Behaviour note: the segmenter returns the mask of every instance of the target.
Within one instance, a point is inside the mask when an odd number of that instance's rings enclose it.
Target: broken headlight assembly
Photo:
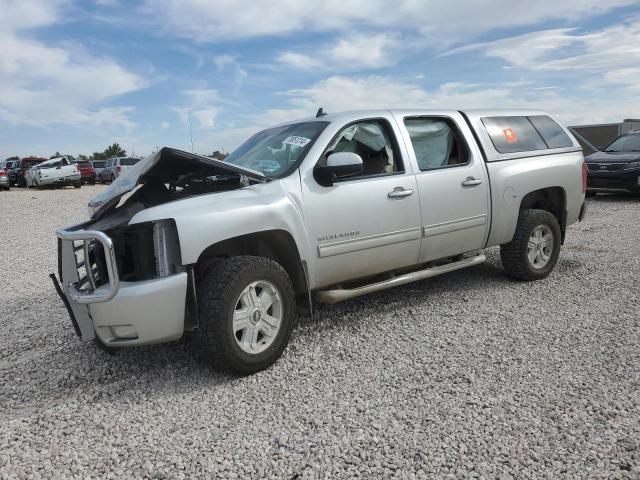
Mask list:
[[[123,226],[108,232],[113,242],[118,272],[121,281],[141,281],[165,277],[182,271],[178,236],[174,220],[168,219]]]

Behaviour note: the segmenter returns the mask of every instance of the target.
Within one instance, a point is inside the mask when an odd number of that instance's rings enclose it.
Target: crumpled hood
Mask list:
[[[586,157],[585,159],[587,162],[610,163],[620,163],[636,161],[640,161],[640,152],[616,153],[610,153],[602,151],[598,151]]]
[[[92,218],[96,218],[110,206],[117,202],[120,197],[134,189],[140,183],[144,183],[145,179],[153,179],[166,183],[177,180],[196,171],[204,172],[209,176],[235,174],[244,175],[254,179],[263,181],[267,178],[260,172],[240,167],[213,159],[171,148],[166,147],[140,161],[121,175],[105,190],[90,200],[89,208],[92,213]]]

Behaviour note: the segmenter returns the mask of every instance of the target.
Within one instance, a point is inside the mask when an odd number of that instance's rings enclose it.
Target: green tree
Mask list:
[[[209,157],[217,160],[223,161],[227,158],[229,154],[228,153],[224,153],[220,151],[217,150],[213,152]]]
[[[88,161],[89,159],[90,158],[86,155],[82,154],[78,154],[77,159],[83,161]]]
[[[120,147],[119,143],[114,143],[105,149],[104,152],[105,158],[119,157],[123,157],[126,156],[126,151]]]

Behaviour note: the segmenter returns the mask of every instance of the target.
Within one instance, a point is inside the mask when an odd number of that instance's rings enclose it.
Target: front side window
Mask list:
[[[268,177],[279,178],[288,174],[296,167],[328,124],[324,121],[312,121],[271,128],[257,133],[234,151],[225,159],[225,163],[231,164],[260,172]]]
[[[380,120],[370,120],[352,124],[343,129],[334,139],[327,149],[325,157],[332,153],[343,152],[350,152],[358,154],[363,160],[363,173],[356,178],[368,176],[388,174],[405,171],[390,136],[388,124]]]
[[[625,135],[618,138],[606,147],[604,148],[603,152],[640,152],[640,134],[633,134],[629,135]]]
[[[419,168],[423,171],[469,164],[469,152],[450,123],[443,119],[433,118],[417,118],[405,118],[405,126],[409,134]]]

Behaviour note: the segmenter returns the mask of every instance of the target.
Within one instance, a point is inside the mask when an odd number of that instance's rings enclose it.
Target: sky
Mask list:
[[[368,108],[539,108],[555,115],[566,124],[594,124],[640,117],[640,1],[625,0],[449,1],[421,0],[137,0],[0,0],[0,160],[15,155],[90,154],[118,141],[130,154],[146,155],[163,146],[192,150],[205,155],[217,150],[231,151],[254,132],[273,124],[314,115],[319,106],[330,112]]]

